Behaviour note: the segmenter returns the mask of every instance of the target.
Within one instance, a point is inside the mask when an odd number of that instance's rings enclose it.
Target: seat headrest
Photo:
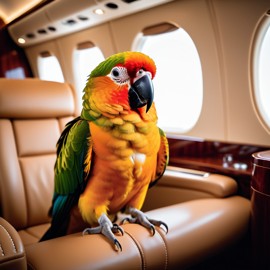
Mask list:
[[[49,81],[44,81],[32,78],[22,79],[10,79],[2,78],[0,81],[0,118],[33,118],[56,117],[70,116],[75,114],[75,104],[72,87],[67,83],[61,83]]]

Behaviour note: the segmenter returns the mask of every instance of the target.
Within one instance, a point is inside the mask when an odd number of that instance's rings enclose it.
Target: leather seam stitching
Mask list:
[[[125,231],[126,234],[129,235],[129,236],[134,242],[138,249],[141,256],[142,269],[146,269],[146,265],[144,253],[140,244],[133,235],[129,232]]]
[[[168,249],[165,241],[161,233],[157,230],[156,229],[156,234],[157,232],[163,244],[165,251],[165,262],[164,267],[165,265],[164,269],[168,269]]]
[[[14,242],[10,234],[7,230],[3,225],[0,225],[0,226],[8,236],[12,244],[13,250],[16,255],[17,251],[17,250]],[[2,250],[2,247],[1,248]]]
[[[3,249],[1,243],[0,246],[1,256],[5,256],[5,253]]]

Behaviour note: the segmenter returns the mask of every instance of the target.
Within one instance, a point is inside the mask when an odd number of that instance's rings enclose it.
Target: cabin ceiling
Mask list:
[[[98,24],[147,9],[156,6],[173,1],[174,0],[80,0],[76,1],[72,0],[57,0],[53,1],[50,1],[33,12],[22,17],[11,23],[8,27],[9,32],[14,41],[20,46],[25,47],[68,34],[85,29]],[[34,0],[8,0],[0,0],[0,10],[3,2],[6,7],[17,2],[18,7],[24,2],[29,4],[29,8],[46,1]],[[20,9],[22,12],[22,4]],[[5,3],[10,1],[10,4]],[[13,14],[13,16],[19,16],[14,14]]]
[[[7,24],[14,20],[35,6],[43,1],[44,0],[0,0],[0,16],[6,24]]]

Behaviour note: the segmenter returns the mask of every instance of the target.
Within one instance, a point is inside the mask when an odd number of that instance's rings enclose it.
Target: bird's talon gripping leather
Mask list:
[[[83,230],[82,234],[83,236],[87,234],[97,234],[101,232],[101,230],[100,225],[99,227],[91,228],[87,228]]]
[[[165,231],[167,235],[168,231],[168,227],[166,223],[162,221],[152,219],[148,219],[148,218],[143,212],[139,210],[134,208],[130,208],[129,211],[132,217],[130,218],[126,218],[122,220],[121,224],[123,224],[123,222],[127,221],[130,223],[136,223],[141,225],[150,230],[153,237],[155,234],[155,230],[156,232],[155,226],[162,227],[160,226],[164,226],[166,230]]]
[[[168,230],[168,226],[165,222],[157,220],[149,219],[149,222],[156,226],[160,227],[161,229],[161,226],[164,226],[165,230],[166,235],[167,234],[169,229]]]
[[[137,220],[135,218],[131,218],[127,217],[123,219],[120,223],[121,225],[127,223],[137,223]]]
[[[87,228],[83,230],[82,235],[83,236],[90,233],[87,231],[91,228]]]
[[[161,223],[160,227],[163,225],[165,228],[166,229],[165,232],[167,234],[169,230],[168,227],[168,225],[166,223],[162,222]]]
[[[122,225],[126,223],[127,221],[129,223],[130,222],[130,218],[125,218],[119,223]]]
[[[112,231],[114,233],[119,233],[123,236],[124,235],[124,231],[122,227],[117,224],[113,224]]]
[[[118,250],[122,251],[122,247],[120,243],[116,238],[114,241],[115,250],[118,251],[120,251]]]
[[[115,238],[114,233],[119,233],[123,236],[124,235],[124,231],[120,226],[116,224],[112,224],[112,223],[109,219],[104,213],[99,219],[98,221],[100,225],[96,227],[91,228],[87,228],[83,230],[82,235],[89,234],[101,234],[105,236],[111,243],[113,243],[116,250],[117,251],[122,251],[122,247],[119,241]]]
[[[155,228],[152,224],[150,228],[150,229],[152,233],[152,236],[156,235],[155,234]]]

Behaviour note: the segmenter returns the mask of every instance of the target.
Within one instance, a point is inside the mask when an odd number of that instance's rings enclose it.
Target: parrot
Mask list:
[[[126,51],[112,55],[100,63],[89,75],[83,93],[81,115],[67,123],[57,143],[54,170],[54,192],[49,213],[51,217],[50,227],[39,241],[43,241],[80,231],[84,234],[102,234],[113,246],[117,250],[122,250],[121,243],[116,239],[116,234],[123,235],[124,231],[121,225],[126,222],[139,224],[146,227],[153,236],[155,232],[155,226],[164,227],[167,234],[169,226],[163,221],[150,219],[141,211],[148,189],[156,183],[164,173],[169,160],[169,150],[168,141],[163,130],[157,126],[157,115],[154,100],[154,89],[152,81],[156,73],[156,66],[154,61],[144,53],[132,51]],[[115,223],[119,211],[128,215],[119,225]]]

